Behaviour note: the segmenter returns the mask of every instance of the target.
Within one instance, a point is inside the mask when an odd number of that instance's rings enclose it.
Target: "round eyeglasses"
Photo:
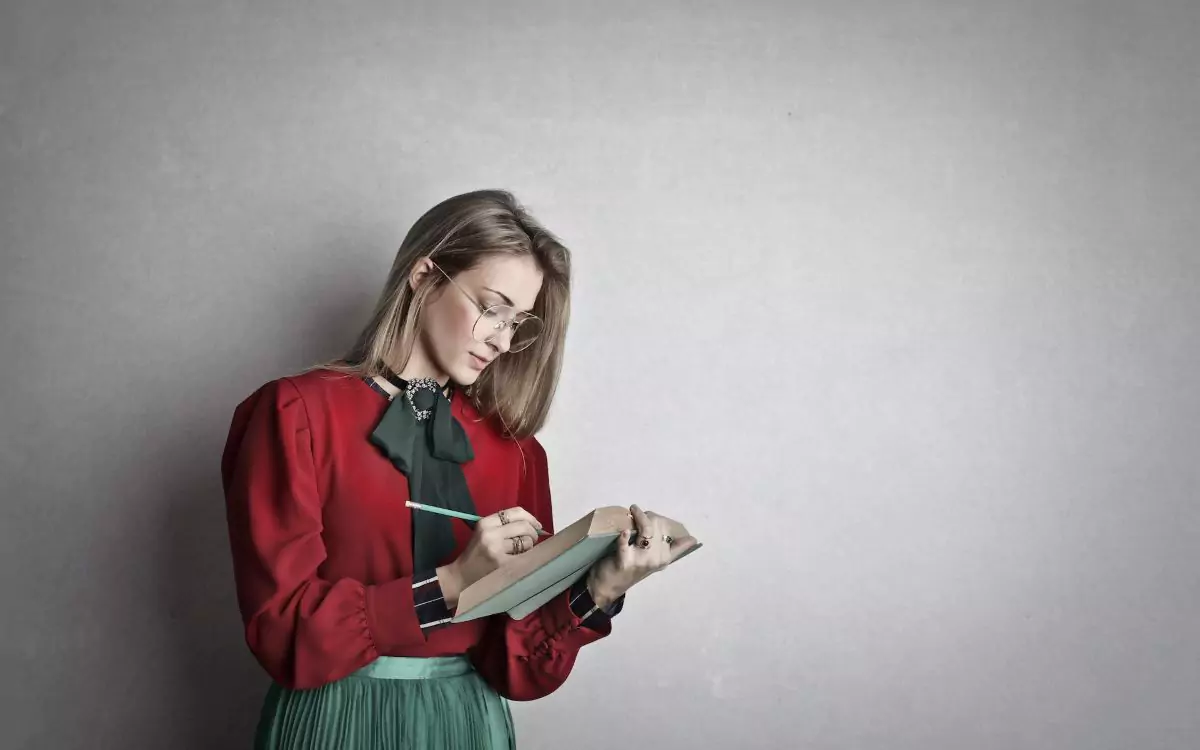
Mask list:
[[[472,334],[475,341],[496,345],[496,340],[508,331],[510,337],[507,352],[516,353],[528,348],[537,340],[543,329],[542,319],[530,313],[517,311],[514,307],[505,304],[486,306],[480,303],[440,268],[436,262],[432,265],[474,305],[481,311],[473,326]]]

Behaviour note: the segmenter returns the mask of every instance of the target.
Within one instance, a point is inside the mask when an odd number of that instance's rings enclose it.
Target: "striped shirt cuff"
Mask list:
[[[620,612],[623,607],[624,594],[605,608],[599,607],[594,601],[587,588],[587,576],[585,575],[574,583],[570,589],[569,595],[570,607],[572,611],[581,621],[582,625],[591,629],[597,629],[602,626],[614,616]]]
[[[453,614],[447,607],[437,576],[436,570],[416,572],[413,576],[413,597],[417,616],[422,632],[427,633],[440,627],[450,624]]]

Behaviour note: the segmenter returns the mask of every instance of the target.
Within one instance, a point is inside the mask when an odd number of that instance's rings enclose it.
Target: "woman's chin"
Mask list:
[[[454,375],[454,381],[464,387],[472,385],[479,377],[483,372],[468,365],[464,365]]]

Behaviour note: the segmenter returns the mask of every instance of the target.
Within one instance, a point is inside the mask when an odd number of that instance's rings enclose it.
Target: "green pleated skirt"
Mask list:
[[[514,750],[515,742],[509,703],[490,688],[463,657],[412,658],[382,657],[344,679],[313,690],[290,690],[273,683],[266,696],[256,736],[256,750],[440,750]]]

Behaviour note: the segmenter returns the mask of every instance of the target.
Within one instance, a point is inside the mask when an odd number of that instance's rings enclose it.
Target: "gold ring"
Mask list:
[[[498,514],[499,519],[502,525],[506,525],[509,521],[506,514],[506,510],[501,510]]]
[[[511,539],[512,547],[512,554],[516,555],[520,554],[520,537],[514,537]]]

